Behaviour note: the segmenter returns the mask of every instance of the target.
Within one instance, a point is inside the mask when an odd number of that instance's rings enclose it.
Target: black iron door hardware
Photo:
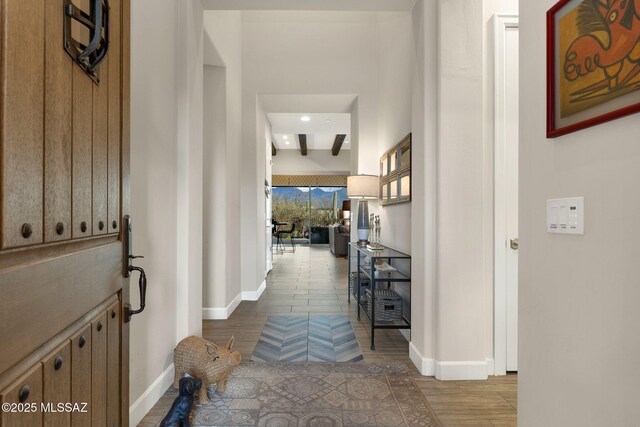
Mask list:
[[[91,0],[90,13],[88,14],[73,4],[72,0],[65,0],[64,11],[64,46],[66,51],[74,60],[96,84],[101,83],[96,69],[106,58],[109,46],[109,5],[108,0]],[[74,38],[72,32],[72,22],[76,22],[89,30],[89,40],[86,45]]]
[[[141,313],[145,309],[147,283],[146,274],[143,268],[132,265],[133,260],[137,258],[145,258],[142,256],[135,256],[131,254],[132,250],[132,241],[131,237],[132,227],[130,216],[126,215],[123,219],[123,275],[125,278],[129,278],[132,272],[137,271],[139,276],[140,307],[134,311],[130,304],[126,303],[124,307],[124,319],[125,323],[130,322],[132,316]]]

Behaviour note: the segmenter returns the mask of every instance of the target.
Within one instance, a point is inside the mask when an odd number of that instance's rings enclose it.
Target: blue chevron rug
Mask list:
[[[251,361],[256,362],[357,362],[364,359],[350,321],[347,316],[269,316],[252,356]]]

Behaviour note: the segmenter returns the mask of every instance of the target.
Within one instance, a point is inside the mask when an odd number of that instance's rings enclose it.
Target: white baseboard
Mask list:
[[[260,286],[257,291],[243,291],[242,294],[242,300],[245,301],[255,301],[259,300],[260,297],[266,288],[266,279],[265,279]]]
[[[452,362],[442,361],[436,361],[435,368],[435,377],[439,380],[486,380],[488,377],[488,364],[486,360],[484,361],[456,361]]]
[[[129,408],[129,422],[131,426],[136,426],[153,407],[173,383],[174,375],[174,364],[172,363]]]
[[[495,372],[495,360],[492,358],[488,358],[486,359],[487,365],[487,375],[492,376],[496,375]]]
[[[202,315],[204,320],[225,320],[229,318],[229,317],[242,301],[242,293],[239,293],[231,302],[227,307],[221,308],[202,308]]]
[[[257,290],[258,291],[245,291],[238,294],[227,307],[221,308],[202,308],[202,314],[204,320],[226,320],[232,314],[242,301],[257,301],[260,297],[266,288],[266,278]]]
[[[411,360],[419,371],[423,376],[434,376],[435,370],[435,360],[430,358],[423,357],[421,354],[412,342],[409,342],[409,356]]]

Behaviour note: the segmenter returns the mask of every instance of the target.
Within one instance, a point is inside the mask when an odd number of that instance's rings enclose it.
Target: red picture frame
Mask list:
[[[557,53],[556,48],[557,41],[556,36],[556,14],[572,2],[572,0],[559,0],[547,13],[547,138],[554,138],[581,130],[636,113],[640,112],[640,102],[634,103],[615,110],[586,119],[579,122],[564,126],[557,126],[557,118],[556,103],[558,94],[556,84],[556,70],[558,65],[556,62]]]

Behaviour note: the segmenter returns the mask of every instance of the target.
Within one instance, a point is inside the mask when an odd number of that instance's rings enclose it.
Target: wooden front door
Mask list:
[[[0,0],[0,379],[0,426],[128,426],[128,327],[123,313],[128,299],[128,279],[123,278],[123,216],[129,213],[129,32],[130,0],[102,0],[109,17],[99,22],[94,13],[97,0]],[[96,54],[77,62],[68,51],[70,37],[65,37],[65,25],[80,48],[90,46],[91,30],[68,17],[71,6],[105,27],[93,31],[109,42],[107,54],[91,75],[88,70]]]

